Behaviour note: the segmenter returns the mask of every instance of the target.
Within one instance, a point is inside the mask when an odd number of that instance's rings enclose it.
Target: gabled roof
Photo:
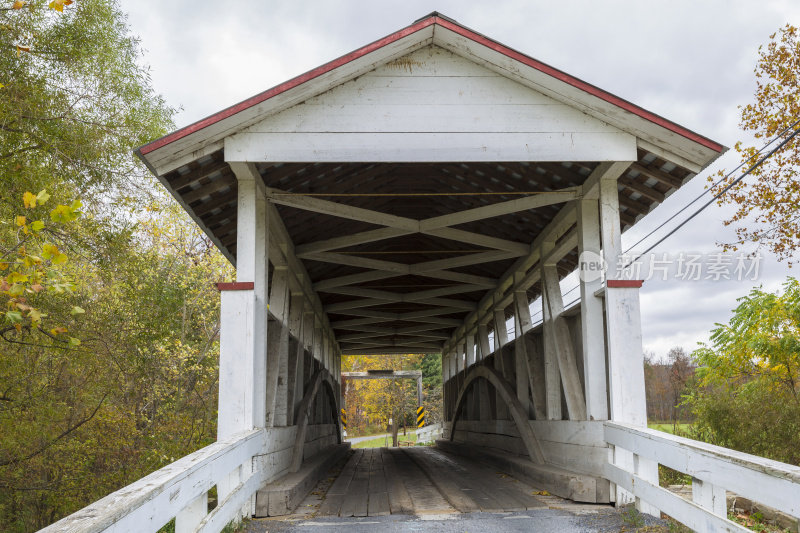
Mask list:
[[[220,149],[224,138],[268,116],[328,90],[388,62],[429,44],[435,44],[470,59],[564,103],[568,103],[590,115],[636,136],[640,147],[696,173],[726,149],[722,145],[619,97],[469,29],[435,12],[396,32],[245,100],[139,148],[136,152],[158,176]]]
[[[246,159],[272,193],[270,215],[282,241],[290,244],[305,280],[312,284],[343,350],[421,349],[448,337],[457,325],[509,276],[533,280],[532,244],[541,234],[557,235],[557,267],[562,276],[572,271],[578,262],[575,208],[530,200],[547,191],[563,194],[580,189],[603,161],[631,162],[617,179],[621,229],[629,228],[721,154],[724,146],[434,13],[401,30],[140,148],[137,153],[215,244],[235,264],[237,249],[238,181],[225,157]],[[440,151],[441,157],[425,159],[427,133],[446,139],[443,145],[460,147],[457,135],[468,135],[480,156],[471,159],[468,151]],[[624,139],[624,150],[614,155],[607,149],[616,145],[589,142],[592,151],[574,148],[595,133],[605,139]],[[442,231],[412,231],[415,221],[447,221]],[[351,159],[329,137],[345,135]],[[300,155],[277,151],[276,145],[295,142]],[[255,151],[250,157],[235,144],[252,140]],[[308,207],[315,197],[328,197],[325,208]],[[375,140],[375,136],[401,134],[402,142]],[[380,227],[385,220],[403,221],[403,228]],[[534,298],[539,288],[532,282],[522,287]],[[567,146],[561,152],[531,151],[559,145]],[[369,330],[375,319],[382,324],[378,332]],[[394,159],[398,145],[407,158]],[[510,204],[530,206],[505,210]],[[369,153],[368,143],[381,148]],[[479,211],[487,216],[462,216]]]

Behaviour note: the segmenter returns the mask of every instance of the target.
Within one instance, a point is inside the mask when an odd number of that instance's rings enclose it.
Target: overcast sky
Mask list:
[[[752,1],[708,0],[633,1],[567,1],[497,0],[489,2],[407,0],[403,2],[314,1],[172,0],[168,2],[122,0],[122,8],[128,12],[131,32],[140,37],[155,88],[172,107],[179,108],[177,126],[184,126],[390,33],[436,10],[479,32],[731,147],[743,134],[738,130],[738,105],[750,102],[755,85],[753,73],[759,45],[766,43],[770,35],[786,23],[800,24],[800,3],[795,0]],[[699,341],[705,341],[715,322],[726,322],[738,298],[760,283],[772,291],[793,271],[766,254],[759,266],[758,280],[681,281],[671,271],[667,282],[648,280],[641,291],[644,347],[662,357],[673,345],[692,350]],[[718,250],[715,243],[731,239],[731,229],[723,227],[726,211],[713,206],[655,250],[656,254],[706,253],[705,278],[710,255]],[[705,177],[720,168],[732,168],[738,162],[730,152],[637,225],[636,231],[654,228],[702,191]],[[623,238],[628,246],[638,240],[632,231]],[[652,239],[636,248],[642,251]]]

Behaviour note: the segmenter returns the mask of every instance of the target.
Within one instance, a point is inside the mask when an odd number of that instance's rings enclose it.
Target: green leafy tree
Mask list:
[[[426,354],[420,359],[418,368],[423,372],[423,400],[426,411],[426,422],[429,424],[437,423],[442,421],[442,377],[441,354]]]
[[[0,254],[0,301],[3,305],[0,329],[0,531],[34,531],[214,440],[215,435],[219,312],[219,298],[212,282],[231,277],[231,267],[132,155],[132,149],[166,133],[171,127],[172,112],[152,90],[136,39],[130,35],[116,0],[0,1]]]
[[[800,433],[800,282],[791,277],[784,283],[782,292],[770,293],[756,288],[741,299],[729,324],[719,325],[712,333],[710,346],[703,346],[692,354],[698,363],[699,389],[687,400],[697,416],[696,423],[700,437],[712,443],[794,464],[800,464],[800,449],[797,445],[797,437]]]

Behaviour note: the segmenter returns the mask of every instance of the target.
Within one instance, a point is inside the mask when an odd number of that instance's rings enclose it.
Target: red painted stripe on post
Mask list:
[[[216,284],[219,291],[230,291],[253,290],[254,288],[254,282],[221,282]]]
[[[609,288],[641,288],[643,284],[643,280],[607,280],[605,285]]]

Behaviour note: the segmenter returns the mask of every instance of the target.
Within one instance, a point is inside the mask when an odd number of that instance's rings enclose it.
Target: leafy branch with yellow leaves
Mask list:
[[[58,205],[49,212],[49,221],[45,221],[41,208],[51,197],[44,189],[37,194],[26,191],[22,197],[26,215],[16,215],[12,223],[15,228],[16,241],[9,246],[0,245],[0,294],[4,300],[4,319],[6,327],[0,330],[4,338],[7,332],[14,330],[20,335],[24,331],[38,330],[55,340],[73,345],[81,344],[78,338],[69,336],[67,328],[59,325],[48,329],[42,325],[48,316],[37,304],[37,297],[43,293],[62,294],[76,290],[72,279],[64,273],[62,268],[68,261],[68,257],[51,238],[60,229],[80,216],[81,202],[77,200],[68,205]],[[82,314],[85,310],[75,305],[71,311],[73,315]]]

